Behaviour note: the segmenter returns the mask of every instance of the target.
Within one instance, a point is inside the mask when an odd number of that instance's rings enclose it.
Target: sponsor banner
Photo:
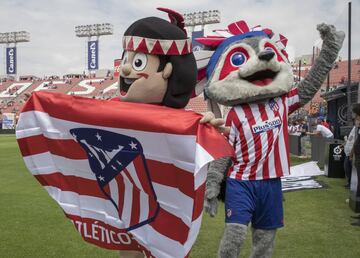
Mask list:
[[[15,129],[15,114],[13,113],[3,113],[2,116],[2,129]]]
[[[16,47],[9,47],[7,48],[6,49],[6,72],[9,76],[10,74],[15,75],[17,72],[16,53]]]
[[[119,59],[115,59],[114,62],[114,77],[117,78],[119,77],[120,73],[120,69],[121,61],[123,60]]]
[[[199,38],[204,36],[204,31],[202,30],[200,31],[196,31],[192,32],[192,44],[193,52],[203,50],[204,46],[196,41],[196,40],[194,39]]]
[[[88,70],[97,70],[99,66],[98,63],[99,63],[98,56],[98,41],[89,41],[88,44]]]

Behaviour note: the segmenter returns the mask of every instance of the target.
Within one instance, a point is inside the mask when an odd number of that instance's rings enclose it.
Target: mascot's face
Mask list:
[[[231,42],[224,48],[220,49],[221,53],[209,78],[207,86],[205,90],[207,96],[221,104],[231,106],[266,99],[272,97],[279,96],[287,92],[291,89],[293,82],[293,76],[291,66],[288,64],[287,59],[270,39],[264,36],[255,36]]]
[[[158,72],[160,61],[159,56],[147,54],[141,52],[125,51],[123,57],[120,69],[120,76],[119,80],[121,93],[120,96],[121,101],[147,103],[161,103],[166,92],[168,84],[167,79],[171,73],[171,68],[168,64],[162,72]]]

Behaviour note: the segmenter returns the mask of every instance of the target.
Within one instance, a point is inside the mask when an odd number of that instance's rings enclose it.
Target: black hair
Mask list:
[[[352,108],[352,112],[356,113],[355,114],[360,116],[360,103],[356,103],[358,104],[353,104]]]
[[[158,55],[160,63],[158,71],[162,71],[167,63],[170,62],[173,67],[171,75],[168,80],[168,87],[162,102],[163,105],[175,108],[182,108],[186,106],[196,85],[197,77],[197,70],[195,56],[191,53],[190,54],[180,55]],[[187,35],[177,26],[165,20],[155,17],[146,17],[135,22],[125,31],[124,36],[136,36],[157,39],[165,39],[172,40],[187,39]]]

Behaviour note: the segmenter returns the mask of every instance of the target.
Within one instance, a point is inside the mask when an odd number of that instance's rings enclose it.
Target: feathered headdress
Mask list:
[[[228,25],[227,29],[219,30],[214,30],[215,35],[208,35],[208,36],[195,39],[198,42],[212,49],[216,50],[224,41],[228,39],[236,36],[236,40],[243,38],[256,36],[260,34],[256,32],[261,32],[269,38],[273,40],[283,55],[284,55],[287,59],[288,55],[285,49],[288,41],[286,37],[281,34],[275,34],[272,30],[268,28],[264,28],[260,25],[255,26],[250,29],[245,21],[242,20],[235,22]],[[199,69],[198,78],[199,82],[200,81],[205,78],[206,74],[205,75],[204,69],[206,69],[205,65],[201,65],[203,66]],[[209,57],[207,61],[209,61]]]

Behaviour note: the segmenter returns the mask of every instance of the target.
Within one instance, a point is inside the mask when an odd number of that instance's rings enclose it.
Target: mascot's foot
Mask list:
[[[241,247],[245,239],[247,232],[247,226],[245,225],[233,223],[226,223],[225,228],[224,234],[220,244],[218,255],[219,258],[236,258],[239,256]]]
[[[250,258],[268,258],[272,257],[272,254],[274,246],[276,231],[277,230],[271,230],[253,229],[252,236],[252,254],[251,252]]]

